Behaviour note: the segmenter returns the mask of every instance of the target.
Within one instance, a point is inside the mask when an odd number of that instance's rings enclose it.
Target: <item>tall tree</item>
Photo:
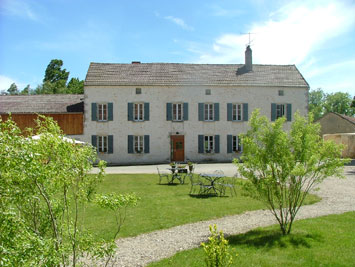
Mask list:
[[[60,81],[64,81],[64,84],[66,84],[69,74],[70,73],[65,70],[67,69],[61,69],[63,65],[63,61],[58,59],[52,59],[48,65],[45,72],[45,76],[43,80],[44,84],[45,82],[56,83]]]
[[[79,78],[71,78],[71,79],[68,84],[67,87],[66,93],[71,94],[83,94],[84,92],[84,82],[83,80],[79,80]]]
[[[352,116],[355,114],[355,109],[351,107],[352,103],[352,98],[350,94],[341,92],[335,92],[337,93],[332,93],[327,95],[326,100],[324,106],[326,111],[329,112],[334,112],[345,115]]]
[[[10,95],[18,95],[19,93],[17,85],[14,83],[12,83],[9,88],[8,90],[7,90]]]
[[[309,94],[309,112],[312,112],[314,115],[314,119],[316,120],[323,116],[325,110],[324,105],[326,97],[326,95],[321,88],[318,88],[318,89],[310,91]]]
[[[21,91],[21,95],[29,95],[31,92],[30,85],[29,84]]]

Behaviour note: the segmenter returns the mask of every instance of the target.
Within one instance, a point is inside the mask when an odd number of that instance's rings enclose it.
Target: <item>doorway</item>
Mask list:
[[[171,138],[171,161],[182,162],[184,162],[184,136],[182,135],[172,135]]]

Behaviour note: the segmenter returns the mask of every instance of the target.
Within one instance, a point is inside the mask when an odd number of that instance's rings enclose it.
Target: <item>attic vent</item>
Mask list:
[[[132,61],[132,64],[141,64],[141,62],[139,61]]]

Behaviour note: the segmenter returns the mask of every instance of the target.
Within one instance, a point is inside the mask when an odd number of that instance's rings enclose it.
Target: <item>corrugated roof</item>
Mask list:
[[[130,64],[91,63],[88,70],[85,81],[85,86],[116,86],[129,85],[133,86],[166,85],[200,85],[251,86],[281,86],[304,87],[310,87],[295,65],[253,65],[253,71],[241,74],[237,74],[237,70],[245,65],[239,64],[190,64],[168,63],[152,63]]]
[[[0,112],[2,114],[11,112],[12,113],[59,113],[80,112],[84,112],[84,107],[83,103],[84,95],[65,95],[55,94],[53,95],[24,95],[4,96],[0,96]]]

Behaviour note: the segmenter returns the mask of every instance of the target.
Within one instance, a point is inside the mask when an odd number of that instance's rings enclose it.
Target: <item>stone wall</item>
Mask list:
[[[345,147],[343,151],[342,152],[342,157],[346,158],[350,158],[355,159],[355,133],[340,133],[336,134],[327,134],[323,135],[323,138],[325,141],[332,140],[336,143],[345,145]]]

